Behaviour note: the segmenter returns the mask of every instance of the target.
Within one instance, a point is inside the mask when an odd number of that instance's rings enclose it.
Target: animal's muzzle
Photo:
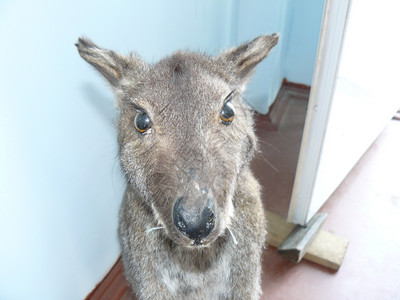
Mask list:
[[[215,224],[214,203],[213,199],[211,198],[206,199],[204,205],[197,207],[191,209],[184,204],[184,198],[180,197],[176,202],[174,206],[173,213],[174,224],[178,229],[181,232],[189,238],[193,240],[195,245],[201,245],[203,239],[209,235],[213,229]]]

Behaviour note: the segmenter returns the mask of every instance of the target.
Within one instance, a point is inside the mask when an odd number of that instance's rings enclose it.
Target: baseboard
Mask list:
[[[306,91],[310,92],[312,86],[304,84],[300,83],[297,83],[289,81],[285,78],[284,78],[282,82],[282,86],[288,86],[296,88],[305,90]]]
[[[290,100],[303,100],[308,101],[310,91],[311,87],[306,85],[290,82],[285,79],[283,79],[281,87],[274,101],[270,107],[269,111],[267,115],[275,128],[278,128],[287,109]]]

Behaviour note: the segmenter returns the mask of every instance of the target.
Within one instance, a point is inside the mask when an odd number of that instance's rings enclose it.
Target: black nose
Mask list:
[[[215,221],[215,216],[213,210],[213,200],[207,198],[205,208],[197,209],[186,209],[183,203],[183,198],[179,198],[176,202],[174,206],[173,215],[174,223],[177,228],[188,237],[196,241],[200,241],[204,238],[208,236],[214,227]]]

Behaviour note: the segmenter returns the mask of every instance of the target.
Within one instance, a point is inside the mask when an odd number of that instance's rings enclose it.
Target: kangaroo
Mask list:
[[[126,179],[126,189],[120,210],[119,236],[125,275],[127,280],[138,299],[258,299],[261,294],[261,258],[266,232],[266,226],[260,194],[260,186],[248,166],[258,146],[253,124],[253,114],[250,108],[242,99],[242,95],[256,65],[264,59],[278,42],[278,34],[260,36],[251,41],[213,56],[185,51],[179,51],[153,64],[145,63],[136,53],[124,56],[113,51],[100,48],[88,39],[80,37],[76,45],[81,56],[104,76],[115,92],[119,114],[117,124],[120,164]]]

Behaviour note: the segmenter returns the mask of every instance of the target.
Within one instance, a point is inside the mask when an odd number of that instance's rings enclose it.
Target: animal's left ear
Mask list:
[[[235,48],[230,49],[220,54],[217,58],[218,60],[222,60],[222,62],[231,66],[233,65],[234,71],[237,75],[242,84],[246,84],[252,73],[256,65],[262,61],[271,51],[273,47],[277,44],[279,39],[279,35],[275,33],[271,35],[262,35],[247,43],[245,43]]]

